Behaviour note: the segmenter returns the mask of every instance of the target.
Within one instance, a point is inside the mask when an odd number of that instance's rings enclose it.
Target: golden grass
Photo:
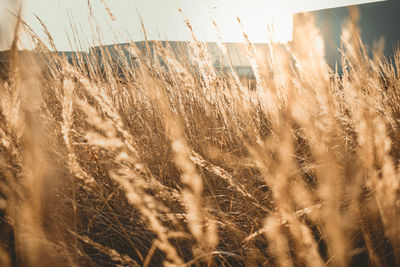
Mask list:
[[[255,87],[250,87],[232,71],[218,75],[210,62],[206,48],[194,38],[191,44],[195,57],[191,63],[175,55],[169,47],[156,42],[143,53],[132,43],[137,59],[136,67],[130,67],[122,50],[118,66],[106,60],[111,57],[105,49],[102,53],[103,70],[93,57],[87,64],[79,57],[73,65],[54,53],[31,31],[31,37],[45,61],[28,65],[17,51],[18,29],[15,34],[9,78],[0,82],[0,266],[7,266],[197,266],[352,266],[360,265],[385,266],[400,264],[399,183],[400,136],[398,132],[400,114],[399,71],[400,53],[396,52],[391,62],[376,51],[371,59],[362,43],[357,26],[358,14],[354,9],[343,30],[342,75],[337,74],[326,65],[322,39],[310,16],[301,16],[295,30],[294,42],[288,46],[271,45],[268,58],[260,60],[254,47],[247,42],[248,54],[256,77]],[[227,50],[220,41],[221,53]],[[118,80],[121,71],[125,80]]]

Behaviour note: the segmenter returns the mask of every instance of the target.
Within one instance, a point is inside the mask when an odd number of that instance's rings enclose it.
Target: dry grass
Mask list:
[[[94,58],[86,65],[79,57],[73,65],[51,52],[50,48],[31,31],[32,40],[45,59],[35,65],[17,52],[18,30],[16,30],[8,78],[0,83],[0,265],[39,266],[237,266],[241,265],[254,266],[389,266],[400,264],[399,183],[400,136],[398,132],[400,117],[399,69],[400,53],[395,54],[390,62],[377,51],[371,59],[359,36],[357,11],[353,9],[343,31],[343,75],[333,72],[325,63],[323,41],[309,16],[300,17],[293,44],[287,46],[271,45],[268,58],[260,60],[254,47],[246,44],[257,80],[251,88],[233,72],[216,74],[204,46],[194,38],[192,44],[196,66],[175,56],[170,47],[156,43],[152,45],[155,56],[144,53],[132,45],[138,56],[136,67],[130,67],[121,50],[119,65],[104,63],[103,70]],[[110,55],[103,51],[101,61],[106,62]],[[117,79],[122,70],[125,81]],[[219,43],[223,54],[225,45]]]

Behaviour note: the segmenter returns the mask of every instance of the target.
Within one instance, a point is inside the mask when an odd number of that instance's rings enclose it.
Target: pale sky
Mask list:
[[[103,43],[124,42],[129,40],[128,33],[134,41],[143,41],[143,35],[138,14],[142,16],[149,40],[190,40],[190,34],[177,9],[181,8],[191,23],[199,40],[204,41],[213,41],[217,40],[215,27],[210,23],[213,17],[220,28],[223,41],[228,42],[243,42],[242,31],[236,19],[236,14],[241,18],[245,30],[252,42],[264,43],[268,41],[267,26],[273,22],[276,34],[274,40],[284,42],[291,40],[292,28],[292,15],[297,12],[371,2],[377,2],[372,0],[235,0],[90,0],[94,14],[100,26]],[[68,14],[72,17],[73,23],[77,26],[83,49],[87,49],[91,44],[93,30],[89,22],[89,10],[87,0],[22,0],[24,19],[43,37],[40,26],[32,14],[37,14],[45,23],[54,39],[58,50],[72,50],[68,41],[71,30]],[[17,0],[0,0],[0,17],[3,29],[12,26],[12,17],[7,15],[4,9],[16,10],[12,5]],[[112,20],[107,12],[103,1],[107,4],[116,20]],[[6,45],[7,41],[3,33],[0,45]]]

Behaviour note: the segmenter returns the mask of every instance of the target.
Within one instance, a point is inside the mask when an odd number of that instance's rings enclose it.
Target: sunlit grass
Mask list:
[[[335,73],[325,62],[323,41],[310,16],[298,16],[292,43],[285,45],[271,44],[266,57],[261,57],[250,41],[245,45],[255,78],[239,78],[233,67],[219,74],[211,63],[205,46],[194,38],[190,45],[194,59],[177,54],[168,46],[156,42],[141,50],[133,42],[130,50],[136,59],[133,67],[120,47],[117,65],[106,50],[87,61],[79,57],[71,65],[31,32],[40,60],[17,52],[18,30],[14,33],[14,45],[10,53],[12,60],[0,87],[0,266],[43,266],[189,266],[193,265],[226,266],[301,266],[394,265],[399,263],[399,185],[398,162],[400,158],[399,140],[400,96],[398,91],[400,54],[396,52],[391,62],[376,51],[371,59],[360,39],[357,23],[358,11],[352,10],[350,19],[343,25],[343,74]],[[223,43],[218,43],[223,55],[225,50]]]

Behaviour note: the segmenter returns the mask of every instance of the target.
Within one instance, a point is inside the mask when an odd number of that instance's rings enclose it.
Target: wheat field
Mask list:
[[[54,51],[52,39],[41,40],[21,19],[16,28],[10,54],[11,63],[0,83],[0,266],[389,266],[400,265],[400,190],[399,183],[400,137],[398,130],[400,123],[400,51],[386,59],[379,48],[371,51],[363,45],[357,24],[359,13],[352,8],[350,18],[344,24],[342,35],[342,74],[330,68],[325,61],[323,41],[312,17],[303,14],[295,28],[294,41],[286,46],[270,44],[268,58],[259,59],[252,43],[245,43],[255,78],[238,77],[233,69],[220,73],[211,64],[206,47],[194,37],[190,44],[194,56],[191,62],[176,55],[169,46],[154,42],[143,52],[132,43],[132,50],[136,57],[135,66],[130,65],[122,50],[117,64],[104,49],[99,57],[87,61],[77,57],[72,64]],[[29,33],[42,60],[36,60],[18,53],[18,36],[22,29]],[[226,49],[220,41],[221,54]]]

